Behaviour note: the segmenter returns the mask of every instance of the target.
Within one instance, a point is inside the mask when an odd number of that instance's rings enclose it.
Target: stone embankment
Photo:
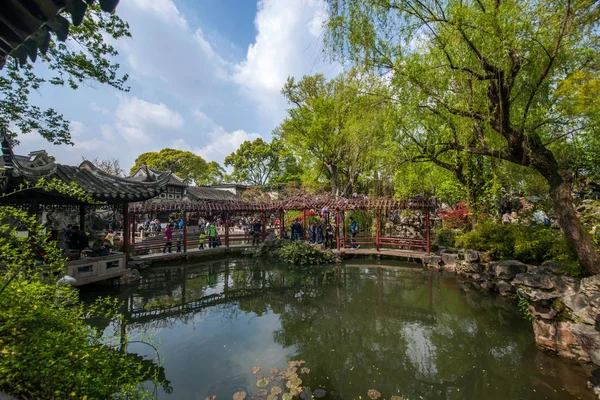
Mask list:
[[[578,279],[558,273],[556,264],[550,262],[537,266],[529,265],[513,260],[494,262],[484,262],[478,251],[467,250],[455,253],[443,251],[439,254],[426,257],[422,261],[426,268],[453,272],[471,283],[474,287],[487,292],[496,292],[508,299],[520,299],[521,309],[531,317],[536,344],[542,349],[553,352],[563,357],[600,366],[600,275]],[[600,399],[600,387],[595,385],[594,390]]]

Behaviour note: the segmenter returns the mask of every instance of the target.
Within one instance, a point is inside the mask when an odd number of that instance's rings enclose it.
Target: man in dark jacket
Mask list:
[[[89,243],[89,239],[84,232],[80,230],[79,226],[72,226],[72,233],[69,242],[69,249],[74,249],[80,251],[88,247]]]

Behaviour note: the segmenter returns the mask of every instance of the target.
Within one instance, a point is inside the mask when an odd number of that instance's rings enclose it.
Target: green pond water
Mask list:
[[[285,380],[269,381],[271,367],[285,370],[289,361],[305,361],[295,372],[302,383],[292,382],[298,386],[324,390],[326,399],[368,399],[368,390],[375,389],[386,399],[396,396],[413,399],[593,399],[585,384],[591,370],[538,351],[534,346],[531,324],[518,315],[516,304],[472,290],[455,278],[422,271],[416,264],[368,261],[324,268],[318,267],[303,271],[289,271],[276,264],[248,259],[231,259],[194,265],[154,267],[143,273],[141,284],[131,287],[89,287],[82,289],[83,300],[109,294],[124,301],[123,314],[128,318],[127,333],[135,338],[145,334],[154,336],[162,359],[162,384],[157,390],[159,399],[203,399],[213,395],[218,399],[230,399],[236,391],[248,391],[248,399],[258,397],[257,379],[265,376],[268,390],[277,385],[285,387]],[[155,357],[153,350],[146,345],[130,344],[129,350],[150,359]],[[254,366],[260,366],[262,370],[253,375]],[[109,335],[113,325],[107,325],[106,331]]]

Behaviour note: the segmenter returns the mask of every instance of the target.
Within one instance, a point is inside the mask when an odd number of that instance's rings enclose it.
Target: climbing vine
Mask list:
[[[92,205],[101,205],[106,204],[106,202],[98,201],[93,198],[79,185],[74,181],[67,183],[56,178],[49,180],[41,177],[36,183],[30,183],[20,184],[19,187],[11,192],[4,193],[0,195],[0,199],[8,197],[16,193],[34,189],[38,189],[50,192],[55,192],[76,199],[81,202]]]

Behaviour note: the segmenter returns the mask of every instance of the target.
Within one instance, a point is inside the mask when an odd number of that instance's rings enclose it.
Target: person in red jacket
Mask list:
[[[165,245],[163,249],[163,253],[166,253],[167,248],[169,249],[168,253],[172,253],[172,224],[168,224],[166,228],[164,234],[165,232],[164,240],[165,238]]]

